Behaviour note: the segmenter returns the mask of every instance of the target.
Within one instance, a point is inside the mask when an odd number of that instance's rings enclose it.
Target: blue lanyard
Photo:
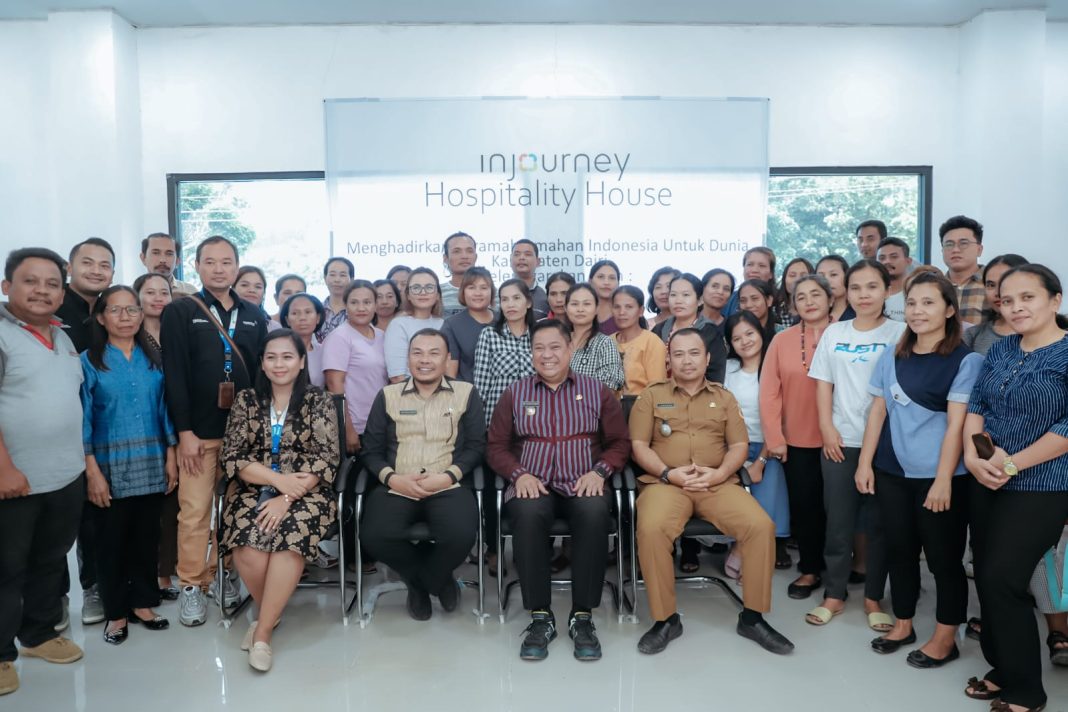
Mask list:
[[[229,340],[220,333],[219,336],[222,342],[224,351],[224,372],[226,381],[229,381],[233,370],[232,349],[230,343],[234,337],[238,313],[239,305],[235,304],[234,308],[229,314],[229,325],[227,329]],[[209,308],[213,315],[221,325],[222,321],[217,308],[213,305]],[[202,292],[206,298],[206,293]]]
[[[269,404],[271,423],[271,469],[277,473],[279,470],[280,452],[281,441],[286,415],[288,410],[288,406],[276,417],[273,405]]]

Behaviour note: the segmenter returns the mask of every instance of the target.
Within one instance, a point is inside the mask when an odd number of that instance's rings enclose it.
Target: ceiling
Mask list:
[[[656,0],[397,0],[0,0],[0,19],[45,19],[49,12],[111,8],[136,27],[329,24],[535,24],[546,23],[615,24],[782,24],[805,25],[903,25],[948,26],[964,23],[986,9],[1046,9],[1048,19],[1068,21],[1068,0]]]

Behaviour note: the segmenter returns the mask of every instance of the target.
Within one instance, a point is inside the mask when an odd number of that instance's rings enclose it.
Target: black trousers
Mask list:
[[[80,585],[83,591],[87,590],[97,583],[96,567],[97,538],[95,526],[94,505],[86,499],[83,504],[82,510],[78,515],[79,525],[76,542],[76,556],[78,564]],[[67,595],[70,590],[70,573],[65,569],[59,591],[60,595]]]
[[[375,559],[396,571],[409,587],[436,594],[453,581],[454,571],[466,558],[477,537],[478,515],[474,494],[470,489],[462,486],[442,491],[422,500],[412,500],[390,492],[385,486],[377,486],[369,493],[361,524],[361,543]],[[420,520],[427,523],[433,542],[413,542],[406,537],[408,529]]]
[[[512,498],[505,506],[513,534],[513,545],[524,605],[527,610],[549,610],[551,603],[551,569],[552,547],[548,544],[552,523],[557,518],[567,519],[571,534],[572,610],[588,611],[600,605],[607,563],[611,508],[610,490],[606,487],[605,496],[567,497],[552,491],[535,499]]]
[[[786,477],[791,521],[791,532],[798,545],[799,553],[798,571],[803,574],[819,575],[825,569],[824,554],[826,531],[826,516],[824,505],[823,478],[820,459],[821,449],[788,446],[787,460],[783,464]]]
[[[1042,683],[1042,652],[1032,596],[1029,591],[1030,578],[1044,553],[1058,543],[1068,512],[1068,492],[1038,492],[992,491],[972,479],[971,486],[975,580],[983,619],[981,642],[983,655],[993,668],[984,677],[1001,688],[1000,698],[1005,702],[1031,708],[1047,703],[1047,698]]]
[[[177,519],[179,511],[177,487],[169,494],[163,495],[159,527],[158,576],[163,577],[172,577],[176,574],[177,558]]]
[[[164,500],[164,494],[153,494],[111,500],[110,507],[104,508],[94,507],[93,513],[97,535],[97,558],[98,588],[108,621],[126,618],[132,608],[151,608],[161,604],[157,579],[160,532],[160,518]]]
[[[922,549],[936,585],[936,621],[942,625],[959,626],[967,619],[968,585],[962,561],[964,554],[968,523],[969,475],[956,476],[952,482],[950,509],[939,514],[922,507],[934,479],[911,479],[877,470],[875,492],[885,526],[884,537],[894,616],[900,619],[913,619],[920,592],[920,573],[919,556]]]
[[[35,647],[60,635],[54,629],[61,616],[61,583],[67,567],[67,555],[76,538],[86,490],[84,475],[60,490],[0,501],[0,663],[17,659],[15,637],[25,647]]]

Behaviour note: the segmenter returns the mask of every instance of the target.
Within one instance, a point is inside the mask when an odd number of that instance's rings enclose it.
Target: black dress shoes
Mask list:
[[[104,641],[109,644],[118,645],[124,642],[128,637],[128,623],[121,627],[110,632],[108,632],[108,628],[106,624],[103,636]]]
[[[915,643],[917,638],[913,630],[907,637],[897,640],[891,640],[885,637],[880,637],[876,638],[871,641],[871,648],[876,652],[882,654],[890,654],[898,651],[901,647]]]
[[[411,618],[418,621],[425,621],[430,619],[432,614],[431,600],[428,593],[410,585],[409,584],[407,598],[407,610]]]
[[[815,590],[819,588],[822,584],[822,578],[817,576],[812,584],[805,584],[791,583],[788,587],[788,596],[792,599],[800,600],[809,598]]]
[[[174,601],[178,600],[180,592],[179,589],[173,586],[159,588],[159,593],[162,600],[169,601]]]
[[[450,579],[449,581],[437,595],[444,611],[448,612],[452,612],[456,610],[459,604],[460,596],[460,589],[457,581]]]
[[[638,643],[638,651],[644,654],[656,654],[662,652],[671,641],[681,636],[683,629],[680,616],[676,613],[664,621],[658,621],[642,636]]]
[[[784,655],[793,651],[794,644],[763,620],[754,624],[743,623],[740,615],[736,631],[739,635],[754,641],[766,650],[775,654]]]
[[[919,649],[911,651],[907,658],[907,662],[910,666],[921,669],[937,668],[960,657],[959,650],[955,644],[950,652],[944,658],[938,659],[928,656]]]
[[[169,620],[159,615],[154,616],[152,619],[146,620],[139,618],[136,613],[131,611],[127,620],[130,623],[143,625],[146,629],[155,631],[169,629]]]

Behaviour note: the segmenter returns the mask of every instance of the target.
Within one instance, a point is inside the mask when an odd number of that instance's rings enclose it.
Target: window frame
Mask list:
[[[919,178],[917,227],[918,249],[922,263],[931,264],[932,197],[933,193],[933,165],[902,165],[900,166],[822,166],[770,167],[768,178],[786,176],[885,176],[914,175]]]

